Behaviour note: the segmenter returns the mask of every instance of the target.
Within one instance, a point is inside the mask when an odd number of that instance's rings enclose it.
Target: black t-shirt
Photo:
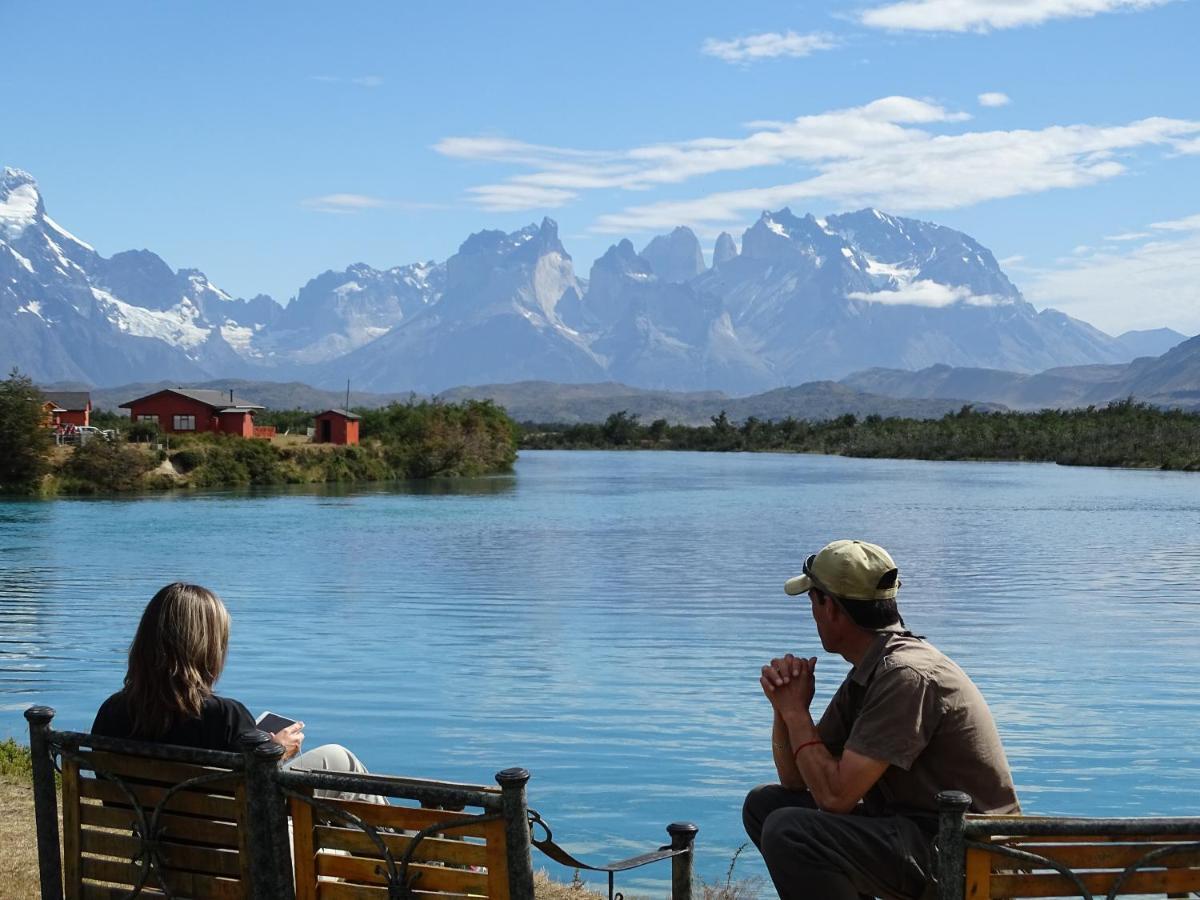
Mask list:
[[[213,695],[204,700],[200,716],[176,722],[163,736],[156,738],[154,742],[221,751],[240,752],[239,736],[242,732],[257,729],[254,719],[245,706],[236,700]],[[133,733],[132,718],[123,692],[118,692],[107,699],[99,709],[91,730],[93,734],[126,739],[146,739]]]

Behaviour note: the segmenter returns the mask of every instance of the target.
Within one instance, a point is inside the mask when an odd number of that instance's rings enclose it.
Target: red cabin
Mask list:
[[[235,398],[233,391],[175,389],[162,390],[150,395],[121,404],[121,408],[128,408],[132,422],[146,421],[155,423],[162,433],[219,432],[233,434],[248,438],[254,437],[253,413],[265,407]]]
[[[40,391],[47,402],[53,405],[51,426],[63,426],[72,425],[78,427],[88,426],[90,422],[90,413],[92,409],[89,392],[74,392]]]
[[[315,418],[316,427],[313,439],[314,443],[328,443],[348,445],[357,445],[359,441],[359,416],[341,409],[331,409],[318,414]]]

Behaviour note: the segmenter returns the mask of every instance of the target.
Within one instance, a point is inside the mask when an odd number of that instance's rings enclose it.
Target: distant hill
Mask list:
[[[681,393],[643,390],[616,383],[569,385],[539,382],[456,388],[438,395],[445,400],[490,399],[506,408],[512,418],[524,422],[568,424],[603,421],[614,412],[625,411],[646,423],[662,418],[673,424],[704,425],[723,410],[733,421],[743,421],[752,416],[762,420],[787,418],[822,420],[852,414],[862,417],[873,415],[936,419],[969,403],[958,399],[915,400],[897,399],[862,392],[828,380],[743,397],[730,397],[720,392]],[[1000,410],[1000,404],[975,404],[978,410]]]
[[[815,382],[744,397],[732,397],[718,391],[690,392],[651,391],[617,383],[569,384],[535,381],[453,388],[435,396],[448,403],[470,399],[489,399],[503,407],[517,421],[568,424],[603,421],[614,412],[625,411],[647,423],[662,418],[673,424],[701,425],[724,410],[732,420],[794,418],[812,420],[830,419],[847,414],[893,416],[913,418],[937,418],[972,401],[960,399],[901,399],[867,393],[833,382]],[[119,405],[167,387],[229,391],[272,410],[298,409],[314,411],[346,405],[345,392],[326,391],[296,382],[282,383],[229,379],[199,382],[146,382],[90,391],[94,408],[120,412]],[[376,408],[418,397],[413,394],[381,394],[351,391],[350,406]],[[73,382],[61,382],[42,386],[48,390],[86,390],[88,386]],[[1000,404],[975,404],[981,410],[1004,409]]]
[[[1187,409],[1200,409],[1200,335],[1186,340],[1157,357],[1143,357],[1122,365],[1096,365],[1053,368],[1035,375],[990,369],[965,368],[937,365],[916,371],[876,368],[859,371],[841,380],[841,384],[856,390],[904,399],[928,399],[951,396],[1002,404],[1014,409],[1070,408],[1104,404],[1129,397],[1160,406]]]

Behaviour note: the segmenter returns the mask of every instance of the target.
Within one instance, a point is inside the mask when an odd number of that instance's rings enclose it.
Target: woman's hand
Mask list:
[[[303,729],[305,723],[298,721],[271,735],[271,740],[282,746],[285,751],[283,759],[287,760],[300,753],[304,738]]]

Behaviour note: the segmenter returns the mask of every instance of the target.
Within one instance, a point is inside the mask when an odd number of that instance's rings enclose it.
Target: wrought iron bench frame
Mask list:
[[[945,791],[938,793],[939,823],[937,842],[938,900],[988,900],[989,892],[981,894],[975,889],[993,878],[993,856],[1013,861],[1010,872],[1030,869],[1053,870],[1069,885],[1070,895],[1092,900],[1097,897],[1084,881],[1112,881],[1104,896],[1109,900],[1121,896],[1168,891],[1167,896],[1186,898],[1200,887],[1200,818],[1166,818],[1148,817],[1102,818],[1035,816],[988,816],[967,814],[972,798],[961,791]],[[1003,839],[1042,838],[1047,841],[1135,844],[1126,855],[1133,858],[1121,869],[1113,863],[1097,878],[1098,866],[1086,866],[1094,871],[1084,873],[1048,856],[1006,844]],[[1165,860],[1181,856],[1187,857],[1183,862],[1186,885],[1171,885],[1170,870],[1162,875],[1163,886],[1135,886],[1140,869],[1165,867]],[[1015,897],[1045,896],[1037,893],[1025,893],[1021,881],[1030,879],[1028,872],[1009,879]],[[1141,844],[1154,845],[1136,856]]]
[[[43,900],[60,900],[64,897],[63,856],[71,873],[79,873],[80,845],[60,846],[55,774],[59,758],[115,784],[137,819],[132,833],[139,846],[133,862],[141,867],[138,880],[125,897],[137,898],[154,874],[159,884],[151,889],[167,894],[157,825],[165,804],[176,791],[216,779],[237,784],[241,879],[244,897],[294,900],[298,891],[312,897],[311,885],[297,885],[295,878],[311,871],[293,863],[288,811],[298,804],[361,829],[378,850],[388,898],[408,898],[413,895],[408,871],[414,846],[425,837],[454,829],[452,822],[435,822],[405,840],[410,850],[397,862],[380,830],[340,807],[342,802],[312,798],[313,790],[332,790],[406,798],[433,809],[482,808],[482,815],[470,817],[474,823],[502,821],[504,856],[488,859],[507,876],[502,892],[510,900],[533,900],[533,846],[562,864],[607,873],[610,900],[615,898],[614,873],[670,859],[673,900],[692,900],[695,825],[677,822],[669,826],[670,844],[626,860],[595,867],[576,859],[554,843],[545,821],[527,806],[526,785],[531,775],[524,769],[506,769],[495,775],[499,788],[385,776],[290,770],[279,766],[284,750],[261,731],[243,735],[243,753],[237,754],[131,741],[51,729],[54,709],[37,705],[24,712],[29,725],[40,880]],[[145,810],[119,775],[99,770],[89,753],[96,752],[219,769],[167,788],[153,810]],[[542,838],[533,837],[535,825],[545,830]],[[461,822],[462,814],[446,813]],[[64,804],[64,826],[69,812]]]

